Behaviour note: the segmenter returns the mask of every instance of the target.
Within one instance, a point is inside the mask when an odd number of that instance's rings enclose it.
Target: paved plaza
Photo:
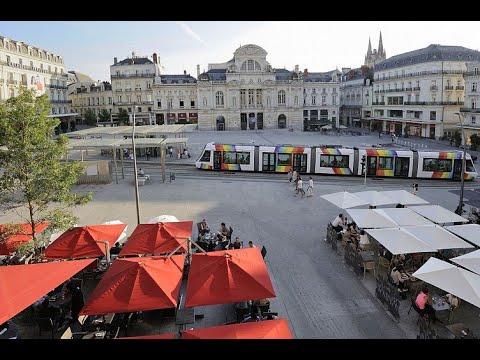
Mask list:
[[[372,290],[373,274],[367,274],[367,281],[358,277],[324,241],[327,223],[335,218],[340,209],[319,197],[324,194],[347,190],[352,192],[365,190],[362,179],[347,183],[327,181],[322,176],[314,176],[315,191],[312,198],[295,197],[292,186],[285,175],[285,182],[274,179],[223,178],[214,179],[190,178],[179,176],[172,182],[161,183],[160,178],[153,178],[147,185],[140,187],[140,209],[142,222],[161,214],[175,215],[180,221],[192,220],[195,224],[205,218],[213,231],[223,222],[234,229],[233,236],[239,236],[245,245],[250,239],[258,246],[267,248],[266,262],[277,296],[271,300],[271,309],[278,312],[280,317],[287,318],[294,338],[416,338],[416,327],[394,320],[376,298]],[[341,144],[350,146],[377,143],[379,135],[357,136],[334,136],[315,133],[298,133],[278,130],[257,132],[196,132],[189,134],[189,147],[193,158],[174,161],[193,163],[206,142],[213,141],[228,143],[249,143],[251,139],[257,144],[288,144],[302,145],[325,144]],[[94,192],[94,200],[88,205],[75,209],[74,213],[80,218],[79,225],[96,224],[111,220],[118,219],[128,224],[128,236],[136,226],[136,217],[133,178],[127,175],[119,184],[77,186],[74,190]],[[458,201],[458,195],[441,188],[420,188],[418,195],[431,203],[454,209]],[[191,327],[219,326],[226,321],[221,312],[205,312],[205,318]],[[3,217],[3,223],[20,221],[16,214],[10,213]],[[406,181],[404,185],[388,189],[403,189],[410,191],[410,182]],[[168,332],[160,328],[150,330],[155,333]],[[449,188],[456,187],[457,183],[447,182]],[[440,145],[432,142],[431,147],[438,149]],[[192,235],[196,237],[196,227]]]

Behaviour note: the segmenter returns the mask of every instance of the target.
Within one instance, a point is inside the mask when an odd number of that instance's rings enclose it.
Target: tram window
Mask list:
[[[450,159],[439,159],[425,158],[423,161],[423,171],[428,171],[447,172],[451,172],[452,170],[452,160]]]
[[[291,164],[291,154],[284,154],[280,153],[279,155],[278,153],[278,166],[290,166]]]
[[[349,156],[339,155],[321,155],[320,160],[320,166],[322,167],[341,168],[345,168],[349,167]]]
[[[475,168],[472,162],[472,160],[467,160],[466,163],[466,171],[469,172],[476,172]]]
[[[382,170],[392,170],[393,168],[393,157],[379,157],[379,169]]]
[[[236,155],[236,163],[239,164],[250,164],[250,153],[248,152],[237,152]]]
[[[223,163],[226,164],[236,164],[236,152],[224,152],[223,157]]]
[[[199,160],[202,162],[210,162],[211,152],[210,150],[205,150],[203,154],[201,159]]]

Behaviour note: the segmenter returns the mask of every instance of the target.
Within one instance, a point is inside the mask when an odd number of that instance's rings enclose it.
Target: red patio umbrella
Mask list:
[[[152,224],[139,224],[135,229],[124,246],[119,255],[157,254],[168,253],[174,250],[187,239],[186,238],[191,237],[193,221],[185,221],[181,222],[168,222]],[[187,250],[187,245],[185,242],[182,246],[183,250]]]
[[[80,260],[56,262],[9,266],[0,266],[0,324],[8,320],[29,306],[83,269],[88,265],[94,261],[94,259],[88,259],[84,260]]]
[[[169,258],[163,257],[153,257],[117,258],[112,264],[96,287],[82,310],[81,314],[88,315],[132,312],[176,307],[183,273],[185,255],[176,255]]]
[[[166,334],[161,334],[151,335],[139,336],[127,337],[115,338],[118,339],[135,339],[133,340],[142,339],[140,340],[147,339],[175,339],[175,336],[177,335],[168,333]]]
[[[108,242],[111,248],[123,232],[127,224],[111,224],[107,225],[104,224],[100,225],[95,225],[79,227],[74,228],[65,232],[52,243],[47,248],[44,253],[45,257],[49,259],[84,258],[89,257],[101,257],[106,255],[106,250],[104,242]]]
[[[188,278],[185,305],[187,307],[235,302],[272,297],[276,296],[263,258],[258,248],[242,248],[244,249],[210,252],[206,254],[193,254]]]
[[[293,337],[291,333],[286,319],[279,319],[275,320],[269,320],[221,326],[182,331],[181,339],[185,339],[292,339]]]
[[[31,224],[23,223],[25,224],[14,224],[19,227],[20,233],[13,235],[3,241],[5,242],[0,243],[0,255],[7,255],[15,251],[18,246],[24,243],[29,241],[33,238],[32,233],[32,229]],[[36,234],[40,233],[48,227],[49,222],[42,222],[36,224],[35,229]],[[5,230],[6,225],[0,225],[0,233]]]

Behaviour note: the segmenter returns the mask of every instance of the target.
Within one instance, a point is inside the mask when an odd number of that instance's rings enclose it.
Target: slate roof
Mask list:
[[[191,83],[195,83],[198,81],[193,77],[189,75],[181,74],[179,75],[162,75],[160,76],[162,85],[163,84],[174,84],[178,83],[179,84]]]
[[[143,57],[137,57],[135,58],[127,58],[121,61],[116,64],[113,64],[113,66],[126,65],[137,65],[150,64],[154,64],[152,61],[147,58]]]
[[[460,46],[448,46],[436,44],[430,44],[428,47],[408,52],[391,57],[382,62],[375,65],[375,71],[400,67],[427,62],[440,61],[467,61],[480,60],[480,52]]]

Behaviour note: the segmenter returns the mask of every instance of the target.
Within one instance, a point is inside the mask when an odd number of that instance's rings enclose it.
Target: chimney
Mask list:
[[[185,69],[184,71],[184,75],[186,75],[187,74]]]
[[[295,65],[295,72],[298,73],[299,73],[299,65]]]
[[[153,53],[152,58],[153,58],[153,62],[154,64],[158,64],[158,60],[157,55],[156,53]]]
[[[201,65],[197,64],[197,80],[200,74],[200,66]]]
[[[117,64],[118,60],[117,57],[114,57],[114,65]]]
[[[304,76],[307,76],[308,74],[308,69],[304,69]]]

